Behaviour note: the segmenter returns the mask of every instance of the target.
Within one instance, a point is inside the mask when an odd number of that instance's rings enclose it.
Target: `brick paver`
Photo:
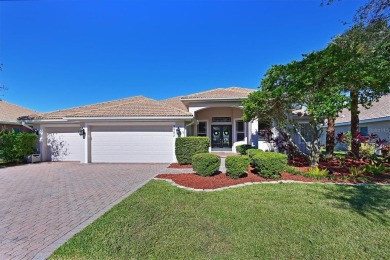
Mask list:
[[[82,164],[70,162],[57,162],[25,165],[0,169],[0,259],[45,259],[59,246],[132,192],[146,183],[158,173],[166,171],[167,164]]]

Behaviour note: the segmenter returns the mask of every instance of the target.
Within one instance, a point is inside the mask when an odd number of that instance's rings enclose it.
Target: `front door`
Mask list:
[[[231,148],[232,146],[232,126],[230,125],[213,125],[212,127],[211,125],[212,141],[212,148],[216,147],[223,148]]]

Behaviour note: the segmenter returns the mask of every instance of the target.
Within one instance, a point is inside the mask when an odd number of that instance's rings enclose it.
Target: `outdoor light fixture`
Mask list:
[[[85,132],[84,128],[81,127],[79,131],[79,135],[82,136],[86,135],[85,134]]]
[[[181,137],[181,131],[179,127],[177,127],[176,132],[177,136],[180,137]]]

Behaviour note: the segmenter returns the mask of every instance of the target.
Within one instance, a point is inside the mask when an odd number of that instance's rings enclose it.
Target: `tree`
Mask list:
[[[330,44],[334,50],[334,55],[339,65],[339,70],[334,75],[334,80],[338,81],[339,90],[345,92],[349,95],[349,108],[351,112],[351,131],[352,137],[351,152],[355,157],[359,157],[359,150],[360,144],[358,136],[359,116],[358,105],[368,108],[382,96],[390,92],[390,31],[387,22],[383,21],[378,21],[367,26],[361,25],[355,26],[348,30],[343,34],[333,40]]]
[[[362,24],[366,26],[370,24],[370,23],[374,23],[380,21],[385,21],[390,22],[390,0],[370,0],[367,2],[357,10],[354,16],[353,21],[355,25],[362,25]],[[325,4],[329,5],[335,2],[332,0],[325,0],[327,1],[322,1],[322,5]]]

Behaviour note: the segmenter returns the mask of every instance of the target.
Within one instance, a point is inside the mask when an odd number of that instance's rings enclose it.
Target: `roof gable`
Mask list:
[[[3,100],[0,100],[0,121],[5,122],[17,122],[18,118],[26,115],[37,114],[38,112],[18,105],[7,102]]]
[[[193,100],[200,99],[198,100],[207,99],[244,99],[248,97],[251,93],[256,91],[255,89],[251,89],[236,87],[232,87],[228,88],[219,88],[207,91],[197,93],[181,97],[182,100]]]

